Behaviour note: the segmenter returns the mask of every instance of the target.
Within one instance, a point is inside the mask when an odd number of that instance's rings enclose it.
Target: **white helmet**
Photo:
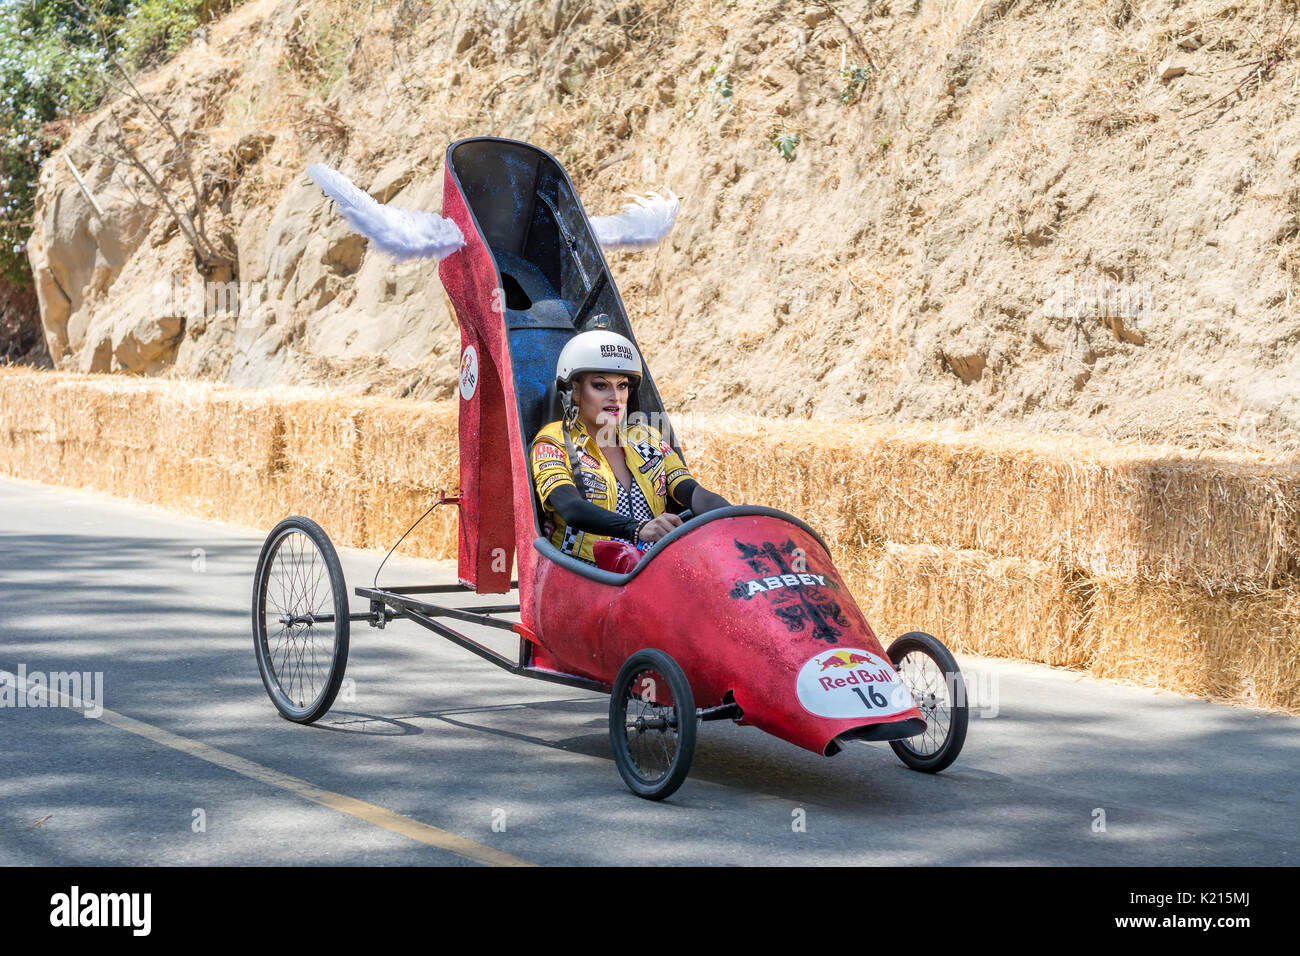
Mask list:
[[[639,385],[644,371],[639,353],[630,339],[611,331],[594,330],[578,334],[565,345],[559,356],[556,373],[557,388],[562,390],[571,384],[574,375],[585,372],[604,372],[628,376],[630,388],[636,389]]]

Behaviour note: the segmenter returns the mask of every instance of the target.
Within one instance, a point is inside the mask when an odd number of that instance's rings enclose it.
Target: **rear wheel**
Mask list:
[[[645,799],[662,800],[677,790],[687,777],[693,757],[697,729],[694,699],[688,680],[680,667],[668,654],[656,649],[644,649],[630,656],[620,670],[614,684],[610,707],[610,732],[616,766],[630,790]]]
[[[328,711],[338,692],[346,666],[350,634],[349,603],[342,569],[336,552],[323,529],[310,519],[293,516],[279,523],[265,539],[256,571],[253,594],[253,628],[256,657],[263,682],[274,705],[285,718],[300,723],[312,723]]]
[[[951,765],[962,749],[968,725],[968,703],[963,679],[955,659],[942,642],[924,632],[912,632],[895,639],[887,652],[902,681],[908,688],[927,725],[926,731],[916,736],[890,742],[891,747],[905,764],[915,770],[936,773]]]

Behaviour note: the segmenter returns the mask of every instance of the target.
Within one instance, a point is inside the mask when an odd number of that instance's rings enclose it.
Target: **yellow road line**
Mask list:
[[[305,799],[358,818],[418,842],[444,850],[477,863],[492,866],[531,866],[536,865],[490,847],[364,801],[318,787],[308,782],[227,752],[104,708],[97,718],[110,725],[232,771],[246,777],[293,793]],[[92,710],[84,702],[47,686],[37,685],[35,690],[49,699],[58,698],[61,706],[82,711]],[[27,696],[27,681],[17,682],[17,675],[8,671],[8,677],[15,681],[17,692]]]

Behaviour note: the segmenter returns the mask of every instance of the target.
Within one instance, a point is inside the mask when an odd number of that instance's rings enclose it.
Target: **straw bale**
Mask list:
[[[0,437],[7,437],[11,431],[24,432],[41,428],[47,422],[52,423],[47,409],[40,399],[42,379],[29,374],[16,374],[11,370],[0,367]]]
[[[368,480],[425,483],[453,492],[459,485],[458,402],[420,403],[386,399],[371,399],[357,419],[359,432],[358,463],[359,473]]]
[[[53,400],[52,396],[67,385],[57,373],[20,373],[4,368],[0,373],[0,436],[10,448],[0,453],[9,456],[16,454],[11,450],[14,443],[39,440],[46,443],[61,444],[69,438],[65,408],[66,400]],[[78,393],[83,405],[89,401],[86,395]]]
[[[374,490],[352,475],[341,472],[312,472],[299,470],[289,474],[275,474],[268,483],[263,507],[275,516],[274,522],[291,515],[300,515],[316,520],[336,545],[351,547],[376,547],[367,534],[367,510]]]
[[[873,542],[923,543],[1064,564],[1079,571],[1140,580],[1194,583],[1209,590],[1273,588],[1295,574],[1300,558],[1300,467],[1293,461],[1259,461],[1241,454],[1186,455],[1164,447],[1112,445],[1072,436],[1011,436],[957,432],[935,426],[805,422],[775,424],[754,419],[688,419],[678,425],[693,470],[713,475],[712,486],[732,500],[771,505],[800,515],[837,543],[867,545]]]
[[[867,618],[884,642],[913,629],[931,633],[957,652],[1016,658],[1075,667],[1087,666],[1094,653],[1085,629],[1082,596],[1076,582],[1051,563],[996,557],[978,551],[946,549],[931,546],[889,544],[835,556],[836,564]]]
[[[7,462],[7,470],[23,477],[54,481],[59,473],[69,435],[62,412],[64,403],[50,400],[49,391],[59,383],[32,374],[20,375],[9,372],[0,378],[0,437],[5,439],[6,448],[0,451],[0,460]]]
[[[415,522],[420,521],[403,542],[399,550],[407,556],[446,559],[455,558],[458,551],[458,509],[453,505],[442,505],[420,520],[438,498],[445,486],[435,482],[382,481],[375,484],[367,515],[367,527],[372,547],[391,547]]]
[[[453,493],[460,483],[455,402],[430,405],[296,390],[275,400],[282,425],[274,471],[281,501],[308,500],[317,488],[352,487],[358,497],[356,506],[336,515],[340,543],[371,547],[389,547],[443,493]],[[432,514],[403,542],[402,552],[409,555],[446,558],[456,555],[456,510],[449,507]]]
[[[88,452],[97,447],[117,449],[123,452],[148,453],[156,450],[157,439],[148,426],[157,420],[156,390],[148,382],[126,378],[116,382],[98,380],[90,376],[59,376],[43,381],[34,374],[27,386],[11,397],[22,405],[17,414],[39,421],[49,439],[64,446],[64,466],[77,470],[93,464],[93,453],[86,462]]]
[[[61,477],[64,452],[64,443],[58,440],[52,429],[38,428],[18,429],[11,428],[0,431],[0,437],[7,436],[4,447],[0,449],[0,472],[11,476],[54,483],[63,483]]]
[[[1261,593],[1224,593],[1212,595],[1192,586],[1159,586],[1097,578],[1089,602],[1089,627],[1098,648],[1090,672],[1099,677],[1127,679],[1142,684],[1228,702],[1249,704],[1300,713],[1300,587],[1294,586]]]
[[[97,448],[100,444],[100,407],[102,403],[100,395],[83,384],[63,381],[52,383],[45,398],[34,397],[33,400],[48,418],[51,439],[63,444],[69,444],[86,449]]]
[[[387,547],[444,492],[454,492],[459,482],[455,402],[432,405],[338,395],[311,389],[283,389],[267,392],[245,391],[218,385],[131,377],[0,371],[0,472],[63,484],[92,487],[143,502],[181,508],[198,516],[268,527],[289,513],[320,515],[340,544]],[[425,520],[402,546],[405,553],[442,557],[455,555],[456,509],[445,507]]]
[[[227,389],[186,387],[170,389],[165,412],[156,423],[161,445],[173,456],[245,464],[269,470],[273,467],[279,431],[279,408],[270,397],[260,393],[232,391]]]
[[[334,396],[295,389],[291,392],[275,394],[275,406],[282,422],[282,430],[278,437],[272,469],[277,472],[291,469],[314,474],[334,473],[355,475],[360,452],[358,419],[366,400],[353,396]]]
[[[156,392],[143,392],[135,389],[106,387],[97,383],[90,391],[95,396],[94,415],[98,442],[103,446],[142,458],[166,453],[159,439],[159,426],[166,416],[167,401]],[[76,422],[71,422],[73,440],[80,440],[81,434]]]
[[[957,650],[1090,668],[1092,673],[1229,700],[1294,710],[1300,706],[1300,585],[1292,577],[1299,552],[1300,469],[1294,461],[1262,461],[1243,454],[1186,455],[1164,447],[1122,446],[1071,437],[974,434],[936,427],[684,417],[675,421],[694,475],[735,502],[771,505],[801,516],[822,533],[846,582],[883,639],[913,629],[931,632]],[[93,488],[205,517],[268,528],[289,513],[311,516],[342,546],[388,547],[458,480],[456,402],[423,404],[296,389],[253,392],[208,384],[0,369],[0,474]],[[403,542],[402,553],[447,559],[456,555],[457,510],[437,508]]]
[[[230,521],[249,527],[268,529],[285,515],[276,512],[272,493],[273,480],[263,469],[215,458],[192,458],[166,465],[159,469],[152,484],[141,487],[135,496],[165,507],[181,510],[197,518]]]
[[[813,422],[796,423],[682,416],[677,421],[695,475],[735,501],[769,504],[802,516],[838,547],[865,547],[885,542],[921,544],[1064,564],[1075,571],[1123,579],[1194,583],[1208,590],[1265,588],[1285,583],[1300,556],[1300,467],[1256,461],[1245,455],[1181,456],[1167,449],[1114,445],[1066,436],[1003,436],[962,432],[939,427]],[[433,484],[450,490],[456,486],[455,402],[426,405],[297,389],[258,394],[218,386],[123,377],[5,371],[0,423],[6,437],[5,467],[16,473],[16,444],[22,444],[30,473],[86,484],[97,444],[136,456],[107,466],[121,471],[136,464],[154,481],[158,457],[177,470],[189,459],[241,462],[276,473],[287,471]],[[127,488],[126,478],[113,477],[113,490]]]
[[[58,474],[63,448],[56,430],[55,419],[48,404],[41,400],[41,378],[28,374],[18,374],[8,369],[0,369],[0,473],[40,480],[55,480],[49,477]]]
[[[153,491],[163,483],[159,481],[160,464],[156,458],[131,449],[109,447],[99,449],[99,455],[69,455],[65,472],[77,485],[93,487],[115,496],[153,502]]]
[[[770,506],[795,514],[813,526],[833,548],[870,543],[853,535],[852,514],[845,485],[847,471],[826,458],[803,453],[796,443],[785,444],[779,431],[759,420],[728,420],[720,422],[683,416],[673,421],[693,477],[734,503]]]

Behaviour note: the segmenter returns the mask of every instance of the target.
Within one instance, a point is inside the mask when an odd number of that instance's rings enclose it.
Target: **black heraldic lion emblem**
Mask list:
[[[822,575],[808,575],[806,568],[798,572],[792,568],[790,559],[801,552],[790,539],[778,546],[768,541],[758,546],[734,539],[740,555],[759,578],[750,581],[738,580],[728,595],[735,599],[751,600],[757,593],[763,592],[775,614],[781,619],[791,633],[799,633],[810,627],[812,638],[835,644],[849,623],[840,606],[827,592]],[[775,586],[764,585],[764,579],[775,578],[780,583]],[[792,576],[797,582],[790,584]]]

